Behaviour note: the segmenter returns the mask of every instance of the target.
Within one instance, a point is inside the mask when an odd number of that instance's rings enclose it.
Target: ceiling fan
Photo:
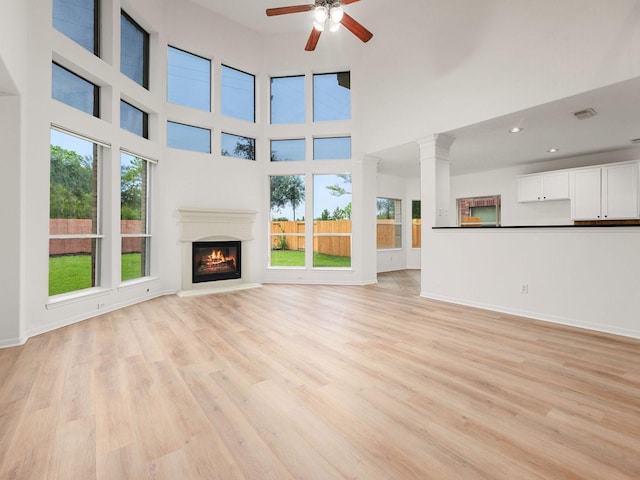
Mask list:
[[[312,30],[305,47],[306,51],[314,51],[321,34],[327,25],[330,31],[337,31],[341,24],[350,31],[362,41],[367,42],[372,38],[373,34],[353,18],[343,11],[342,6],[357,2],[358,0],[315,0],[313,4],[300,5],[271,8],[266,10],[267,16],[273,16],[294,13],[304,12],[314,10],[314,15],[315,19]]]

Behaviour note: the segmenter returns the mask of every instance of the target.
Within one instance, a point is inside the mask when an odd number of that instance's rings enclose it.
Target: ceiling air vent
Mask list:
[[[583,110],[582,110],[575,112],[574,111],[574,116],[579,119],[582,120],[590,118],[598,114],[597,113],[593,108],[588,108]]]

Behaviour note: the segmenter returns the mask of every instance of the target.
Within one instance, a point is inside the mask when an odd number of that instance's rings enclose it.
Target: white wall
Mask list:
[[[22,83],[27,75],[26,60],[27,56],[26,39],[27,11],[26,4],[18,0],[11,0],[3,4],[0,19],[0,188],[0,204],[4,206],[0,212],[0,224],[2,228],[0,239],[0,347],[20,343],[23,339],[23,324],[24,316],[21,308],[24,289],[24,264],[25,252],[23,245],[25,218],[23,214],[24,192],[22,188],[24,177],[22,158],[23,153],[24,127],[23,102],[24,89]]]
[[[640,267],[640,227],[606,228],[537,228],[468,229],[427,229],[423,243],[422,296],[591,329],[640,338],[640,327],[635,299],[640,285],[637,272]],[[638,149],[631,149],[485,172],[451,177],[451,208],[455,210],[455,198],[498,194],[502,195],[503,226],[538,225],[571,225],[569,201],[517,203],[516,175],[566,168],[638,159]],[[528,294],[519,293],[522,284],[528,285]]]
[[[640,227],[617,228],[451,229],[430,230],[425,243],[423,262],[421,296],[565,324],[640,338],[636,300],[639,286],[640,257],[637,253],[640,242]],[[528,285],[528,294],[519,293],[521,284]]]

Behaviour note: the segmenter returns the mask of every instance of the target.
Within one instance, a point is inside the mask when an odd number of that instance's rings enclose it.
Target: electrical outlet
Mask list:
[[[102,309],[105,308],[105,303],[98,303],[97,307],[98,309]]]
[[[521,284],[520,289],[520,293],[524,294],[528,294],[528,284]]]

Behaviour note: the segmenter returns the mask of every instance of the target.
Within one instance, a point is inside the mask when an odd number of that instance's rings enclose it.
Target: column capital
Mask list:
[[[429,136],[415,140],[419,147],[420,153],[420,159],[438,157],[449,159],[449,152],[452,145],[455,140],[455,138],[445,134],[434,134]]]

